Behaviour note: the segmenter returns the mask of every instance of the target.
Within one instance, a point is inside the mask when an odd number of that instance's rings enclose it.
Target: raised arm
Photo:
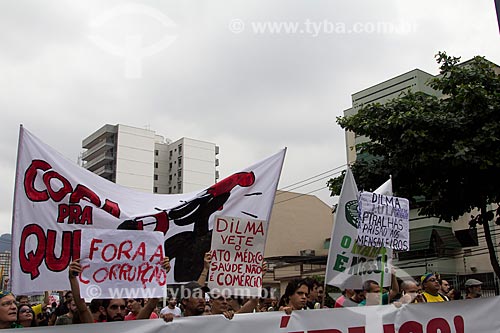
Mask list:
[[[80,289],[79,284],[77,278],[81,273],[82,269],[78,259],[72,262],[69,267],[69,279],[73,296],[74,301],[80,316],[81,322],[84,323],[92,323],[94,322],[92,314],[86,305],[84,300],[80,297]]]
[[[197,281],[201,286],[204,286],[206,283],[208,277],[211,259],[211,254],[210,252],[206,252],[204,256],[204,267]]]
[[[150,298],[138,314],[136,318],[137,320],[144,319],[149,319],[152,313],[156,307],[159,301],[159,298]],[[162,262],[162,266],[168,274],[171,268],[170,264],[169,259],[168,257],[165,257]]]
[[[393,266],[391,269],[391,288],[388,296],[389,302],[393,299],[398,295],[400,291],[399,284],[396,277],[396,272]]]
[[[236,313],[252,313],[257,307],[259,303],[259,297],[255,297],[257,298],[252,298],[247,301]],[[266,274],[268,266],[266,261],[265,263],[265,260],[262,264],[262,277]]]

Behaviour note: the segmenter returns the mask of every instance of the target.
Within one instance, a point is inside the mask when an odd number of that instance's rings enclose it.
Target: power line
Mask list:
[[[334,172],[334,171],[341,168],[345,167],[347,164],[343,164],[332,169],[325,171],[313,176],[308,178],[289,185],[285,186],[278,190],[286,191],[284,190],[290,191],[294,189],[302,187],[331,176],[335,174],[339,173],[344,170]],[[292,189],[286,189],[294,186],[310,180],[326,174],[328,173],[332,173],[331,174],[304,185],[299,186]]]
[[[296,199],[303,196],[308,195],[315,192],[325,189],[326,189],[326,187],[322,187],[322,188],[317,189],[307,192],[308,193],[299,194],[296,196],[287,199],[281,200],[283,201],[275,202],[274,205],[275,205],[286,202],[291,200]]]

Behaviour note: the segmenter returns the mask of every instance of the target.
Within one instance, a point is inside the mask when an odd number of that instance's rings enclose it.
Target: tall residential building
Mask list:
[[[344,111],[344,116],[350,116],[356,114],[358,110],[367,105],[377,103],[383,104],[388,101],[395,98],[408,91],[417,92],[422,92],[439,97],[441,97],[442,93],[433,89],[426,84],[435,76],[418,69],[413,70],[360,91],[352,95],[352,107]],[[346,132],[346,144],[347,160],[349,164],[353,163],[357,158],[362,158],[356,150],[356,145],[367,141],[367,137],[355,135],[353,132]]]
[[[121,185],[141,191],[165,194],[185,193],[204,189],[214,184],[219,177],[216,167],[220,163],[216,156],[219,152],[219,147],[212,143],[186,138],[182,138],[174,142],[159,135],[152,130],[133,127],[120,124],[114,125],[107,124],[87,137],[82,142],[82,148],[86,149],[82,154],[82,166],[106,179]]]
[[[397,275],[402,276],[406,275],[419,276],[426,272],[438,272],[452,284],[461,288],[465,280],[470,277],[483,281],[486,294],[499,294],[498,283],[491,269],[483,230],[469,229],[470,214],[466,214],[452,223],[440,223],[438,218],[430,218],[418,215],[417,209],[410,210],[410,251],[396,253],[397,258],[394,262],[395,266],[400,268]],[[405,91],[422,92],[444,99],[442,92],[433,89],[427,84],[435,76],[418,69],[413,70],[352,94],[352,107],[344,111],[344,116],[355,115],[362,107],[375,103],[383,104],[392,99],[397,98]],[[346,146],[347,160],[350,165],[358,159],[370,158],[369,156],[359,154],[356,146],[370,139],[363,136],[359,136],[352,132],[346,132]],[[490,225],[493,241],[496,245],[498,257],[500,246],[498,246],[500,228],[493,223]],[[466,61],[461,65],[467,65]]]

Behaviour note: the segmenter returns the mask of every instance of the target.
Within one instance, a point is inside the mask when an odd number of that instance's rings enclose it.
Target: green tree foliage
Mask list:
[[[492,63],[479,56],[461,64],[459,59],[440,52],[436,57],[440,67],[440,75],[429,82],[430,87],[443,92],[444,97],[439,98],[419,92],[406,92],[398,98],[383,104],[372,104],[361,109],[354,116],[337,118],[338,124],[345,129],[367,137],[372,140],[357,147],[358,151],[371,157],[357,161],[352,167],[359,189],[372,190],[384,182],[390,174],[393,178],[394,195],[409,198],[412,206],[419,208],[422,215],[439,217],[443,221],[452,221],[475,208],[480,209],[481,215],[472,218],[471,226],[483,225],[494,271],[500,277],[500,267],[495,257],[488,224],[482,222],[494,219],[494,214],[486,209],[488,204],[500,203],[500,74],[500,70]],[[339,193],[343,175],[328,182],[332,195]],[[500,224],[500,211],[496,210],[497,224]]]

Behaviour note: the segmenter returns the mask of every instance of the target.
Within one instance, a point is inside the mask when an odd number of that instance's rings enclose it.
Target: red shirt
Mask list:
[[[130,312],[127,316],[125,316],[124,320],[136,320],[136,316],[137,317],[134,313]],[[152,312],[149,319],[158,319],[158,315],[154,312]]]

